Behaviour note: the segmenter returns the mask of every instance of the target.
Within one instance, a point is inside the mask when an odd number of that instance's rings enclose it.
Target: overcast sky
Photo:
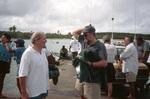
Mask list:
[[[114,8],[113,5],[113,0],[0,0],[0,31],[4,30],[8,31],[8,28],[14,25],[16,26],[18,32],[19,31],[29,32],[32,31],[42,31],[46,33],[55,33],[59,30],[61,34],[67,34],[72,31],[76,29],[81,28],[85,26],[90,24],[90,20],[91,20],[91,24],[95,26],[96,30],[96,32],[112,32],[112,27],[114,32],[127,32],[134,33],[136,30],[136,33],[146,33],[146,34],[150,33],[150,0],[136,0],[135,4],[135,0],[114,0]],[[114,17],[114,21],[111,20],[112,17]],[[136,4],[136,8],[135,5]]]

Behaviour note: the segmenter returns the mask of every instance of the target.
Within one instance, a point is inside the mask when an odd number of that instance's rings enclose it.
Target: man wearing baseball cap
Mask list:
[[[25,43],[23,39],[21,38],[19,38],[13,42],[17,43],[16,44],[16,48],[15,49],[11,49],[6,42],[6,48],[9,53],[14,53],[14,57],[15,55],[14,59],[16,60],[17,66],[17,70],[16,75],[17,85],[20,92],[21,94],[21,91],[19,81],[19,75],[18,74],[20,66],[21,59],[23,52],[27,49],[24,47],[24,43]]]
[[[18,38],[18,39],[14,41],[15,43],[24,44],[25,43],[23,39],[22,38]]]
[[[95,36],[95,28],[93,26],[89,25],[90,26],[87,26],[83,28],[78,29],[74,31],[73,30],[73,34],[78,40],[81,45],[81,52],[83,49],[87,49],[92,50],[96,52],[97,52],[97,53],[100,58],[99,59],[101,60],[94,62],[89,62],[89,71],[91,71],[91,77],[89,77],[84,81],[80,83],[80,81],[81,80],[77,79],[75,87],[81,96],[81,99],[100,99],[101,95],[101,87],[100,83],[102,82],[102,77],[101,72],[102,68],[106,67],[107,65],[107,56],[106,49],[103,43],[96,39]],[[80,34],[84,33],[83,34],[83,35]],[[90,79],[92,80],[89,80]]]

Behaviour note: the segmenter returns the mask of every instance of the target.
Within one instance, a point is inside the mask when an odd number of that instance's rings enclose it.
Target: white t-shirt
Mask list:
[[[107,53],[107,62],[109,63],[113,63],[114,61],[115,56],[117,53],[116,47],[114,45],[106,44],[105,45]]]
[[[138,66],[139,68],[138,63],[138,55],[137,50],[133,43],[129,43],[131,44],[127,45],[124,51],[124,53],[123,51],[120,55],[120,57],[123,61],[123,65],[122,72],[124,73],[129,72],[133,72],[136,76],[138,72]]]
[[[147,61],[149,64],[150,62],[150,53]]]
[[[48,89],[49,91],[49,77],[48,72],[49,74],[48,67],[48,62],[46,57],[45,52],[46,51],[42,50],[41,54],[33,49],[30,45],[25,51],[22,56],[20,66],[19,73],[19,77],[26,77],[26,89],[28,93],[29,97],[34,97],[47,92]]]
[[[79,42],[76,40],[71,40],[70,44],[71,48],[71,52],[78,52],[79,48]]]

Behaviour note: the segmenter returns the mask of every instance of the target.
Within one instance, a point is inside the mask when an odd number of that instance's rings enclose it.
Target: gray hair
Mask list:
[[[110,35],[104,35],[103,38],[104,44],[106,42],[110,42],[111,38]]]
[[[43,32],[36,32],[32,34],[31,39],[31,41],[32,45],[35,41],[35,39],[41,39],[41,34],[43,34]]]
[[[133,42],[134,39],[133,36],[129,35],[128,36],[124,36],[126,37],[128,41]]]

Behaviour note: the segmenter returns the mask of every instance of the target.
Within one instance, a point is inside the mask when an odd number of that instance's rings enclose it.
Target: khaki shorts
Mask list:
[[[90,83],[84,82],[80,83],[78,78],[76,81],[75,87],[78,93],[82,96],[83,96],[88,99],[101,99],[101,93],[100,84],[96,83]]]
[[[128,72],[124,75],[126,75],[126,82],[135,82],[136,80],[136,75],[132,72]]]

